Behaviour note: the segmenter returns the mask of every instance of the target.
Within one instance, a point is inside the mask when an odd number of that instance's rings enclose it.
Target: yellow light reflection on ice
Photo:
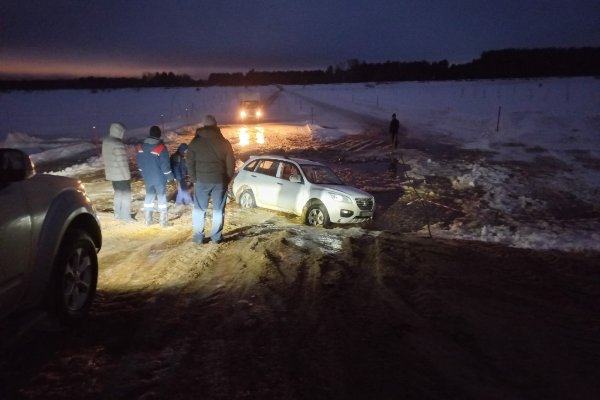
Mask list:
[[[249,127],[245,126],[239,128],[237,133],[239,138],[239,146],[247,146],[253,143],[261,145],[265,144],[265,131],[264,127],[259,126]]]
[[[247,127],[242,127],[238,129],[239,142],[240,146],[245,146],[249,145],[250,139],[250,135]]]
[[[256,127],[256,140],[257,144],[263,144],[265,143],[265,139],[264,128],[262,127]]]

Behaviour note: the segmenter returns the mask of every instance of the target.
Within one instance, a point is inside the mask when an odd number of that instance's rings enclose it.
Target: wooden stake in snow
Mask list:
[[[499,106],[498,111],[497,119],[497,123],[496,132],[500,131],[499,130],[499,126],[501,111],[501,106]]]

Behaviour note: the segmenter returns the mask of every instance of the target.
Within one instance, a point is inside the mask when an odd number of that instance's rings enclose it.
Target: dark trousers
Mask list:
[[[116,219],[129,220],[131,219],[131,214],[130,210],[131,202],[131,185],[129,180],[125,180],[121,181],[112,181],[112,185],[114,190],[114,200],[113,204],[114,208],[114,216]]]

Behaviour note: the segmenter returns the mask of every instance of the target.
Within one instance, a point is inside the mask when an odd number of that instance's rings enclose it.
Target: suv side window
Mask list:
[[[247,164],[244,168],[244,170],[250,171],[254,171],[255,168],[258,162],[258,160],[255,160]]]
[[[281,175],[281,179],[288,180],[289,180],[290,176],[293,175],[299,175],[299,172],[297,167],[291,163],[287,162],[283,162],[283,166]]]
[[[277,173],[279,162],[274,160],[262,160],[259,164],[257,169],[256,172],[267,175],[275,177]]]

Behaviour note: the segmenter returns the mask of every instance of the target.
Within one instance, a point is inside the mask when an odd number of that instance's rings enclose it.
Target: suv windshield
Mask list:
[[[332,184],[343,185],[343,183],[337,175],[328,167],[321,165],[301,165],[301,166],[308,181],[312,183],[319,184]]]
[[[248,109],[254,109],[258,108],[260,104],[258,101],[254,101],[250,100],[251,101],[242,101],[241,104],[242,107]]]

